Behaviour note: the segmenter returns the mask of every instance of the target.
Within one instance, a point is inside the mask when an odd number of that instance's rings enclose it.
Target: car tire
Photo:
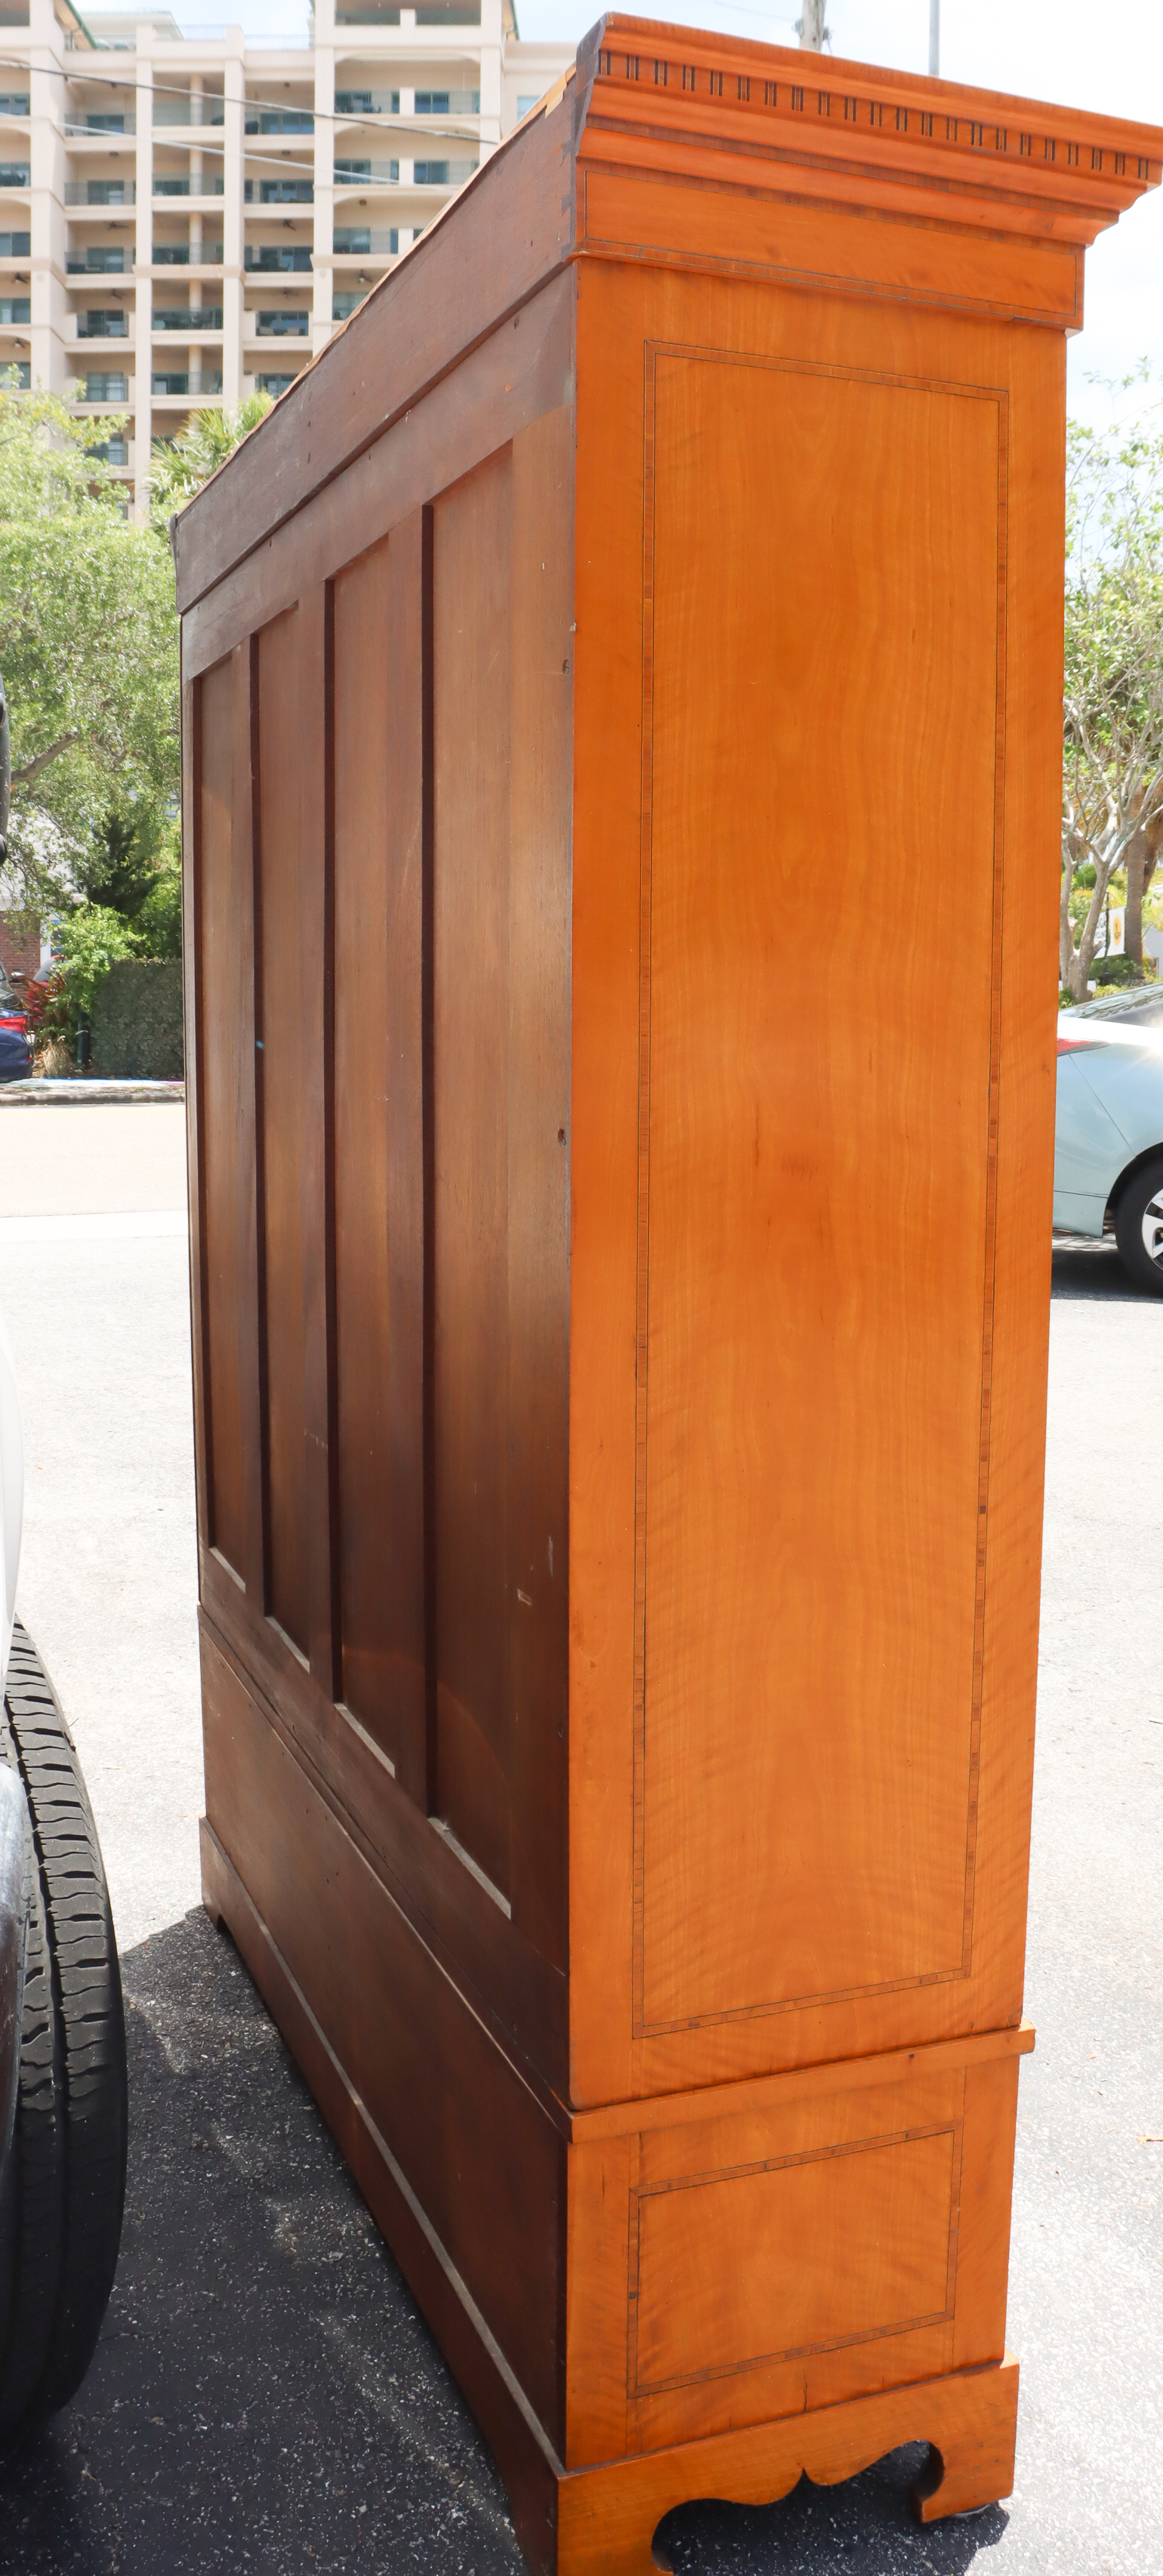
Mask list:
[[[1117,1248],[1124,1268],[1134,1283],[1148,1293],[1163,1297],[1163,1156],[1157,1156],[1134,1172],[1122,1190],[1114,1213]],[[1155,1246],[1152,1252],[1148,1237]]]
[[[19,1771],[27,1797],[29,1909],[18,2100],[12,2149],[0,2189],[0,2442],[33,2429],[73,2397],[92,2359],[116,2270],[124,2199],[128,2122],[123,2002],[112,1916],[93,1816],[70,1733],[35,1649],[19,1623],[15,1624],[0,1731],[0,1757]]]

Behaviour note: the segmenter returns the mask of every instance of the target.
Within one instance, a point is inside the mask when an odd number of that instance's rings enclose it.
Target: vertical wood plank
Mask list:
[[[300,965],[301,1047],[304,1072],[301,1179],[303,1270],[303,1508],[306,1557],[308,1656],[313,1676],[329,1699],[339,1688],[337,1496],[334,1161],[333,1155],[334,1007],[334,872],[333,592],[331,583],[316,583],[303,593],[296,621],[301,774]]]
[[[511,451],[505,448],[437,501],[434,516],[434,1093],[436,1618],[439,1812],[495,1885],[507,1895],[509,1883],[509,1667],[507,1219],[508,1004]]]
[[[258,640],[260,822],[258,861],[260,940],[262,1142],[265,1294],[266,1448],[269,1612],[306,1659],[310,1635],[310,1559],[307,1524],[305,1395],[307,1323],[307,1250],[303,1203],[310,1088],[319,1068],[309,1055],[305,1018],[299,919],[310,877],[304,838],[301,680],[303,613],[296,607],[264,628]]]
[[[208,1409],[209,1374],[207,1362],[208,1302],[206,1283],[206,1221],[203,1149],[205,1127],[201,1033],[202,989],[202,859],[201,855],[202,683],[183,680],[181,695],[181,779],[183,966],[183,1012],[191,1318],[191,1349],[195,1442],[195,1488],[199,1554],[210,1545],[210,1488],[212,1471]]]
[[[395,1764],[401,1783],[419,1804],[426,1803],[425,1631],[424,1624],[422,979],[421,521],[419,513],[337,578],[334,599],[334,1158],[339,1582],[342,1699]]]
[[[201,751],[199,838],[201,943],[199,976],[202,1079],[199,1171],[204,1213],[209,1541],[254,1598],[261,1602],[263,1586],[255,1102],[255,982],[251,652],[247,641],[202,679],[198,735]]]
[[[569,974],[572,769],[572,416],[562,407],[518,434],[512,448],[511,726],[514,749],[510,785],[507,1170],[509,1467],[511,1900],[515,1922],[559,1965],[567,1956],[567,1784],[568,1622],[567,1618],[569,1141]]]

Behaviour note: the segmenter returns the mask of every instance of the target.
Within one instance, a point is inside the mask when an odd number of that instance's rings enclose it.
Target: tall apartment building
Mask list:
[[[62,395],[100,438],[103,417],[128,412],[128,437],[105,448],[144,509],[151,439],[174,435],[200,406],[236,403],[259,387],[280,393],[474,170],[573,60],[569,47],[521,41],[511,0],[434,0],[415,8],[377,0],[318,0],[308,35],[256,40],[231,27],[183,32],[167,9],[77,12],[68,0],[0,0],[0,367]]]

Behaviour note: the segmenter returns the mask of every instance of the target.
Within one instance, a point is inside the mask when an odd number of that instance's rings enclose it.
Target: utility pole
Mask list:
[[[800,46],[818,52],[822,50],[827,32],[825,25],[825,0],[803,0],[803,14],[799,24]]]
[[[940,0],[930,0],[929,21],[929,59],[928,68],[931,76],[939,76],[940,36]]]

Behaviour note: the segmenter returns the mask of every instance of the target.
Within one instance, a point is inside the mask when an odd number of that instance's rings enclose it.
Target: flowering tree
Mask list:
[[[1139,431],[1119,439],[1071,425],[1068,454],[1062,857],[1059,966],[1061,983],[1077,1001],[1086,997],[1102,910],[1114,871],[1127,865],[1140,921],[1143,886],[1154,864],[1163,816],[1163,436]]]

